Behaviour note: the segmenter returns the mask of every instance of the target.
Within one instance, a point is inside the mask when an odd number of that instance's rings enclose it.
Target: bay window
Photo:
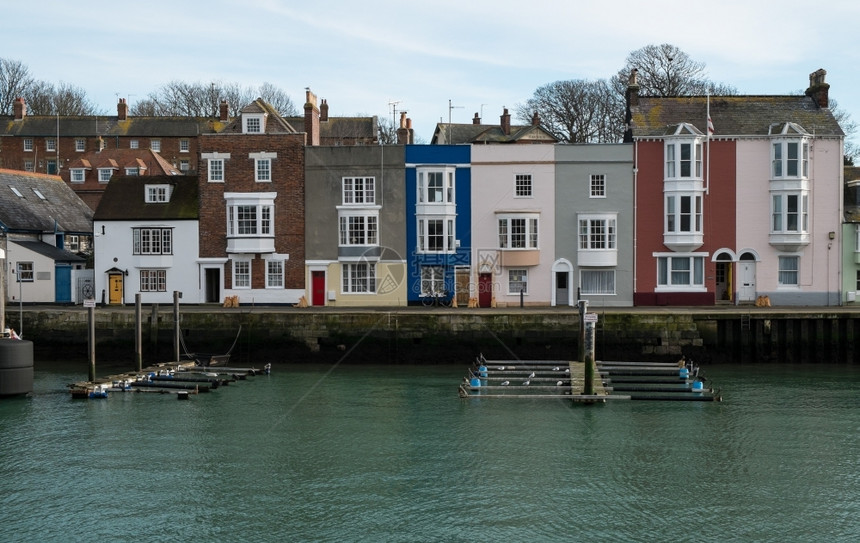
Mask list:
[[[538,234],[538,230],[539,216],[531,214],[517,214],[513,215],[498,216],[498,223],[499,249],[537,249],[539,241]]]

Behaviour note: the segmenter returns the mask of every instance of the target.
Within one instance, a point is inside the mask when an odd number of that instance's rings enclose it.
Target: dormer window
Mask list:
[[[145,196],[145,203],[165,203],[169,202],[170,196],[170,185],[162,184],[158,185],[146,185]]]
[[[246,114],[248,113],[242,115],[243,133],[254,134],[264,133],[264,124],[265,116],[262,114]]]
[[[72,183],[83,183],[85,180],[85,168],[74,168],[70,170],[70,179]]]

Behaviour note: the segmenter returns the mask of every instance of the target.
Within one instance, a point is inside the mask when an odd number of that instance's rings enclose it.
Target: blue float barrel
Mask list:
[[[679,375],[680,377],[685,379],[689,377],[689,370],[686,368],[681,368],[679,371]]]
[[[482,364],[478,368],[480,376],[483,378],[487,378],[488,374],[487,368],[486,366]]]
[[[476,389],[480,387],[481,385],[481,381],[476,377],[472,377],[470,380],[470,386],[472,389]]]
[[[703,387],[703,382],[701,381],[697,381],[692,384],[692,391],[695,392],[703,392],[704,388]]]
[[[33,342],[26,340],[0,338],[0,397],[25,395],[32,392],[34,371],[33,364]]]

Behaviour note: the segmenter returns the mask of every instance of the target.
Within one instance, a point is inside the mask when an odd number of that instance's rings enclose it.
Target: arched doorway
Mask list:
[[[733,263],[736,259],[735,255],[730,249],[721,249],[716,251],[712,259],[715,263],[715,299],[716,303],[730,303],[734,301],[734,286]]]
[[[572,280],[572,275],[573,267],[570,261],[562,258],[554,262],[552,268],[552,284],[553,286],[551,304],[553,306],[567,306],[572,305],[572,297],[573,293]]]
[[[744,251],[740,256],[738,264],[738,302],[742,303],[747,302],[754,302],[756,298],[756,267],[757,255],[751,251]]]

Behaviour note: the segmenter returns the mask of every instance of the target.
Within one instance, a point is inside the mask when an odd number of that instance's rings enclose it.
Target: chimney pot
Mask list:
[[[120,98],[117,106],[118,120],[123,121],[127,120],[128,112],[128,106],[125,98]]]
[[[320,146],[320,110],[317,106],[317,96],[308,89],[306,91],[306,102],[304,106],[304,128],[306,135],[306,143],[310,146]]]
[[[229,109],[227,100],[221,100],[219,107],[219,120],[222,122],[227,122],[229,119]]]
[[[826,71],[824,69],[820,69],[810,74],[810,86],[805,92],[806,95],[811,97],[819,108],[829,108],[829,91],[830,85],[825,82]]]
[[[481,119],[479,116],[478,112],[475,112],[474,116],[472,120],[472,124],[475,125],[480,125],[481,123]]]
[[[26,115],[26,104],[22,96],[15,99],[13,106],[14,112],[14,120],[22,120]]]
[[[511,131],[510,119],[510,115],[507,108],[504,108],[501,117],[501,128],[502,132],[506,135],[510,135]]]

